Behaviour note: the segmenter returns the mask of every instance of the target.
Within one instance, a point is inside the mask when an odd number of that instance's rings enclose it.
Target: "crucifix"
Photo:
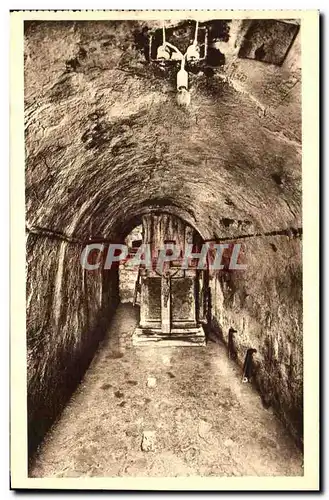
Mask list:
[[[171,278],[177,273],[179,269],[177,269],[173,272],[170,272],[170,268],[166,267],[168,268],[164,268],[162,275],[156,271],[156,272],[161,278],[161,329],[163,333],[170,334],[171,330],[171,303],[170,299],[171,291]]]

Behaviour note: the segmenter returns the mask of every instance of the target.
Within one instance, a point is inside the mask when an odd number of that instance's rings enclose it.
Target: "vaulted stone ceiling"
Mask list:
[[[102,237],[113,238],[128,232],[141,214],[160,208],[180,216],[194,226],[206,239],[278,231],[301,227],[301,130],[300,99],[300,52],[298,34],[281,66],[238,56],[249,22],[234,21],[226,23],[227,37],[218,44],[226,62],[215,68],[205,68],[190,76],[191,104],[187,109],[177,106],[175,71],[161,70],[157,64],[148,62],[138,43],[145,27],[151,32],[162,26],[156,22],[30,22],[25,27],[26,186],[27,228],[59,232],[70,238]],[[178,23],[168,21],[168,27]]]

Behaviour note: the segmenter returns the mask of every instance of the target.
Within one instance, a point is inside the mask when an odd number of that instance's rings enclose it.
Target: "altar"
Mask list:
[[[180,262],[165,262],[161,272],[156,268],[151,269],[141,266],[138,278],[138,285],[140,292],[140,320],[133,336],[134,345],[150,344],[155,343],[160,346],[172,346],[205,345],[205,336],[202,324],[204,317],[204,275],[206,271],[197,269],[196,266],[183,269]],[[143,240],[151,245],[152,255],[156,254],[163,243],[169,241],[179,245],[184,253],[186,244],[193,243],[196,238],[195,231],[178,218],[168,214],[155,215],[151,214],[143,219]]]

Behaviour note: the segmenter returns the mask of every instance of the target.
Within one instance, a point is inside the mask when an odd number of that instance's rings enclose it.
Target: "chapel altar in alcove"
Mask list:
[[[183,258],[187,244],[193,244],[195,251],[200,247],[201,239],[194,229],[180,219],[170,214],[150,214],[143,217],[143,242],[150,245],[152,260],[152,268],[141,265],[139,271],[137,284],[140,297],[140,322],[133,335],[133,344],[138,345],[157,343],[162,346],[175,345],[205,345],[205,334],[202,326],[205,316],[205,301],[207,282],[207,270],[197,270],[197,266],[190,266],[186,269],[182,268],[182,261],[178,259],[163,264],[163,268],[159,271],[157,267],[157,258],[165,243],[179,246]]]

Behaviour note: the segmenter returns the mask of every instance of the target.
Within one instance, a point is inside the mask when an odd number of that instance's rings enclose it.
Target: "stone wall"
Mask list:
[[[303,440],[303,347],[302,324],[302,275],[301,242],[300,237],[278,236],[249,238],[243,241],[243,260],[247,269],[239,271],[219,271],[210,281],[212,312],[211,322],[220,339],[227,343],[229,328],[234,328],[234,349],[237,355],[237,361],[242,366],[248,348],[254,348],[258,351],[254,356],[254,382],[261,394],[264,406],[272,406],[300,444]]]
[[[80,261],[81,245],[43,235],[29,233],[27,237],[27,348],[29,446],[31,453],[38,444],[71,395],[90,362],[118,301],[118,289],[117,270],[109,271],[87,271],[82,268]]]

